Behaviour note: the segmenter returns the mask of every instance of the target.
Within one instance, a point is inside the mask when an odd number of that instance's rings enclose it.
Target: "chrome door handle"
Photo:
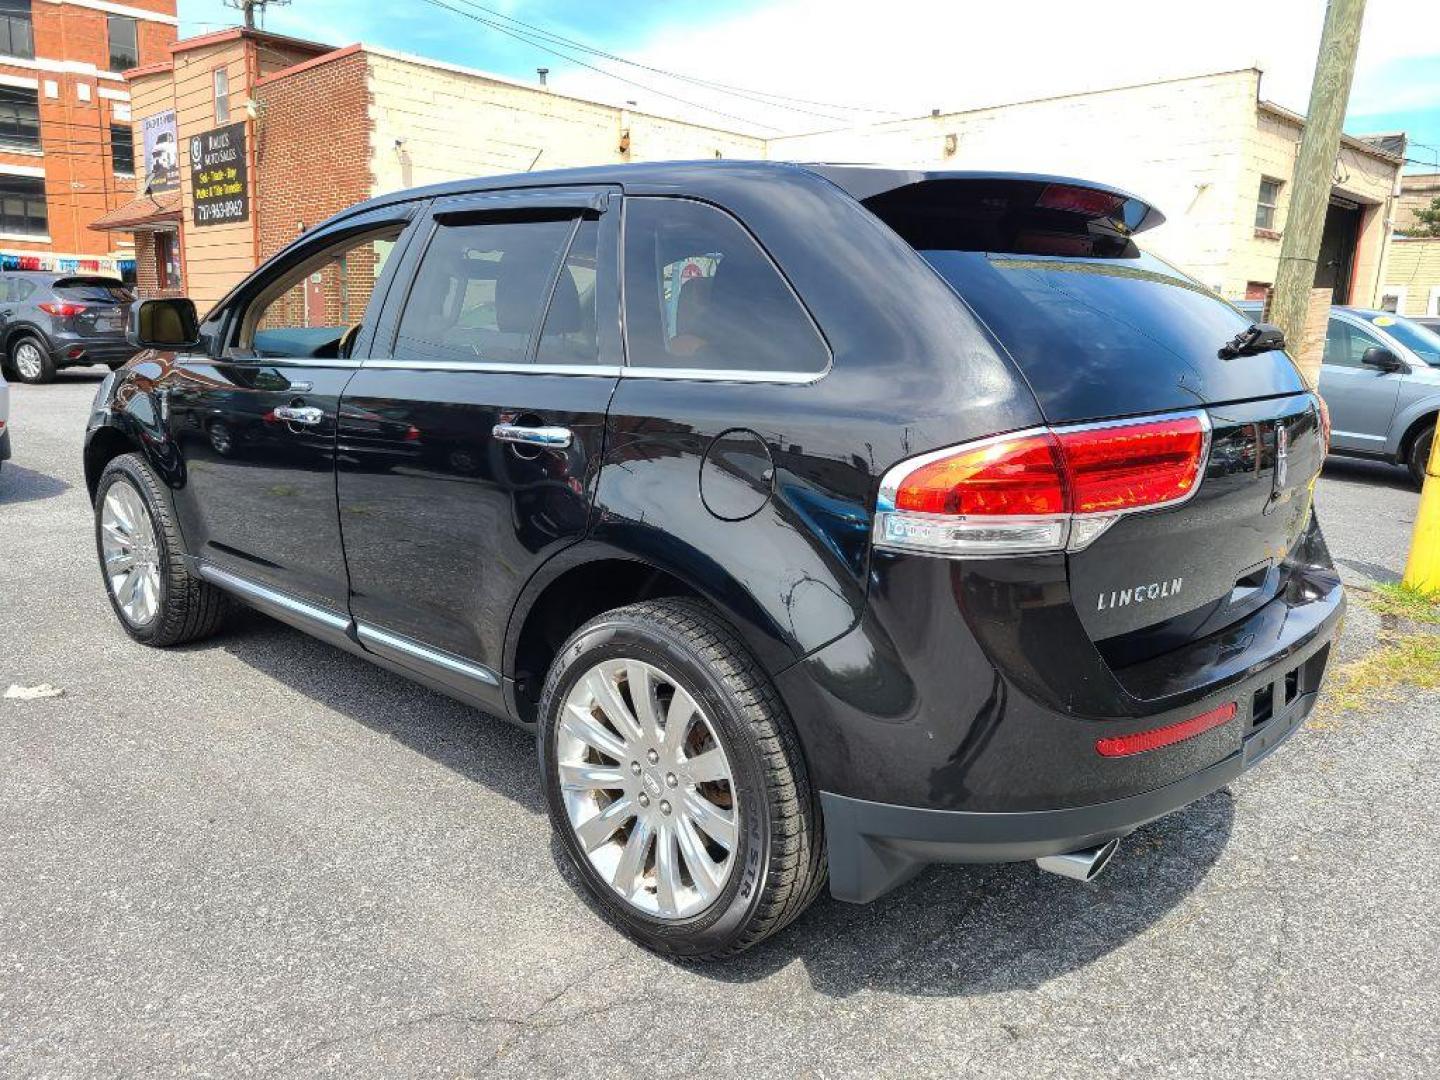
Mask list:
[[[567,449],[573,442],[573,434],[570,429],[562,427],[540,426],[526,426],[504,423],[493,425],[492,436],[499,441],[553,449]]]
[[[276,419],[291,423],[309,426],[318,425],[322,420],[324,415],[323,410],[317,407],[276,407],[273,411]]]

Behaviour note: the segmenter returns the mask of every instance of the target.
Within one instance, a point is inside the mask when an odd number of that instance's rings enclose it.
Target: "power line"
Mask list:
[[[863,107],[791,96],[704,79],[645,64],[552,32],[471,0],[457,0],[465,5],[524,28],[548,40],[568,46],[596,56],[700,87],[715,89],[772,107],[838,121],[845,119],[834,114],[793,107],[782,102],[804,105],[849,112],[896,116],[901,115],[891,110]]]
[[[701,104],[635,81],[597,66],[564,52],[552,45],[545,43],[505,25],[450,5],[439,0],[425,0],[425,2],[480,23],[550,54],[618,81],[664,98],[723,117],[772,131],[780,131],[775,126],[761,123],[750,118],[731,113]]]

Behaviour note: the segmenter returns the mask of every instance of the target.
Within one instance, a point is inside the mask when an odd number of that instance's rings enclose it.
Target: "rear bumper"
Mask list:
[[[1297,730],[1314,707],[1316,693],[1299,695],[1285,710],[1245,737],[1240,748],[1215,764],[1162,788],[1098,804],[1051,810],[999,813],[945,811],[880,803],[821,792],[827,835],[831,893],[839,900],[865,904],[897,886],[930,863],[989,863],[1026,861],[1097,846],[1184,807],[1221,788],[1258,763]]]
[[[77,336],[58,336],[50,342],[51,359],[57,368],[101,363],[116,364],[126,361],[138,351],[123,339],[86,338]],[[79,349],[81,355],[71,356],[72,351]]]

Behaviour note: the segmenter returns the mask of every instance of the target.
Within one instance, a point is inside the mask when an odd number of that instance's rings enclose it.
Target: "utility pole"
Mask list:
[[[1292,349],[1298,349],[1303,339],[1309,297],[1313,285],[1335,163],[1358,50],[1365,0],[1329,0],[1315,69],[1310,100],[1294,175],[1275,286],[1269,303],[1269,320],[1281,327]]]

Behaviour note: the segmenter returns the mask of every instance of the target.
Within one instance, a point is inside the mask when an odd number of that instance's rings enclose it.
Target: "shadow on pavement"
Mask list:
[[[825,895],[791,927],[732,962],[696,969],[698,974],[726,983],[759,980],[799,958],[815,991],[840,998],[866,989],[928,997],[981,995],[1033,988],[1090,964],[1158,923],[1198,886],[1227,844],[1233,826],[1233,799],[1226,788],[1177,813],[1146,826],[1125,839],[1109,869],[1092,883],[1083,884],[1046,874],[1031,864],[932,867],[908,884],[868,906],[845,905]]]
[[[50,476],[6,461],[0,468],[0,506],[16,504],[52,498],[62,494],[69,489],[70,484]]]
[[[800,959],[815,990],[838,998],[868,989],[922,996],[963,996],[1032,988],[1087,965],[1158,923],[1201,882],[1227,843],[1234,819],[1230,791],[1220,790],[1183,811],[1145,826],[1122,842],[1120,852],[1102,877],[1087,885],[1047,875],[1030,864],[934,867],[872,905],[852,906],[824,896],[781,934],[732,961],[687,969],[714,981],[740,983],[763,979]],[[307,697],[399,742],[539,815],[547,813],[539,788],[533,736],[255,613],[244,610],[224,635],[192,649],[219,648]],[[547,840],[558,872],[576,892],[576,903],[589,902],[556,837],[536,834],[537,852]]]
[[[1417,492],[1405,468],[1378,461],[1353,458],[1341,458],[1332,456],[1327,458],[1322,469],[1321,476],[1325,480],[1367,483],[1403,491]]]
[[[213,639],[182,648],[199,651],[220,648],[250,666],[312,700],[393,739],[463,776],[515,801],[531,813],[547,813],[539,787],[533,736],[498,718],[491,717],[246,608],[238,608],[224,631]]]

